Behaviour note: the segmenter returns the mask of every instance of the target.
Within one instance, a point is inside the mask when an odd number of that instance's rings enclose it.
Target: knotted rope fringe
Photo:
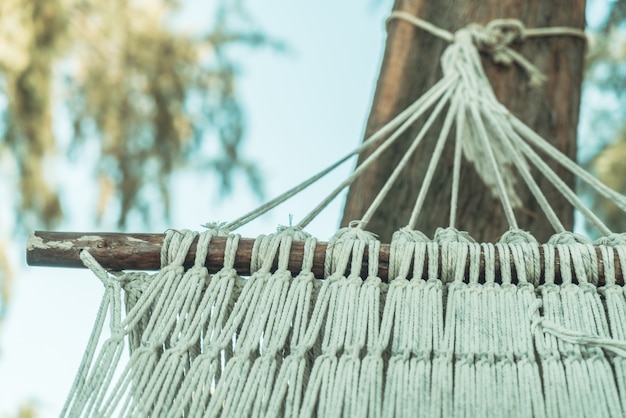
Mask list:
[[[296,228],[284,228],[276,234],[259,237],[255,244],[251,278],[240,278],[232,267],[239,237],[229,234],[224,269],[211,277],[203,266],[208,244],[219,231],[211,229],[200,234],[196,264],[185,272],[182,263],[196,232],[168,231],[162,256],[163,267],[157,274],[133,273],[110,275],[85,250],[81,255],[86,265],[104,282],[105,294],[86,353],[62,415],[66,416],[211,416],[486,416],[618,416],[626,412],[626,301],[623,287],[615,284],[614,252],[618,254],[622,266],[626,266],[626,238],[617,235],[599,242],[608,285],[598,290],[595,247],[568,233],[556,235],[544,248],[546,284],[536,288],[540,275],[539,245],[526,233],[510,230],[499,243],[475,243],[468,235],[450,228],[438,230],[432,241],[417,231],[403,229],[394,234],[391,247],[389,285],[376,278],[379,244],[373,235],[355,227],[340,230],[328,248],[325,280],[315,280],[311,271],[316,240]],[[306,242],[302,272],[294,276],[286,268],[292,241]],[[566,272],[562,285],[555,285],[554,258],[557,251],[562,264],[573,265],[578,286]],[[366,246],[369,262],[367,278],[359,275]],[[496,252],[501,263],[502,281],[495,282]],[[119,362],[127,346],[131,356],[125,366]],[[408,276],[418,277],[427,264],[428,278],[407,280]],[[516,266],[517,284],[512,284],[512,266]],[[480,277],[480,261],[485,265],[484,277]],[[470,257],[469,271],[465,271],[465,258]],[[274,259],[279,263],[272,274]]]
[[[626,413],[626,300],[623,287],[615,284],[615,252],[623,269],[626,265],[626,236],[612,234],[539,157],[530,143],[626,210],[626,199],[598,182],[533,132],[498,103],[481,66],[477,46],[503,62],[518,62],[537,82],[538,70],[507,47],[514,40],[525,36],[580,35],[578,31],[560,28],[533,33],[514,21],[495,22],[483,30],[473,25],[452,35],[414,17],[394,14],[453,42],[442,55],[443,79],[363,144],[336,163],[258,209],[228,224],[209,224],[200,237],[194,266],[185,271],[182,264],[196,233],[168,231],[162,253],[162,270],[156,274],[132,273],[111,276],[84,250],[80,258],[105,284],[105,294],[86,353],[64,409],[64,416],[347,416],[618,416]],[[256,239],[249,278],[239,277],[233,266],[239,236],[229,233],[223,269],[212,277],[203,266],[211,238],[239,227],[304,189],[347,159],[383,140],[373,153],[295,227]],[[328,246],[324,280],[315,280],[311,270],[316,241],[301,229],[414,123],[427,114],[423,127],[405,156],[362,219],[339,231]],[[380,242],[363,229],[408,160],[446,106],[448,111],[407,228],[398,231],[392,239],[388,285],[376,277]],[[511,228],[497,244],[479,243],[454,228],[462,151],[469,161],[484,162],[476,168],[492,192],[500,198]],[[432,241],[413,230],[443,148],[455,123],[456,143],[450,228],[438,230]],[[599,242],[601,261],[592,245],[579,236],[566,232],[528,171],[532,163],[605,235]],[[540,272],[539,244],[528,234],[518,230],[513,210],[517,203],[511,169],[514,165],[558,234],[541,246],[546,268]],[[294,276],[287,270],[290,245],[295,239],[306,242],[302,271]],[[554,262],[558,251],[564,283],[556,284]],[[598,289],[598,263],[602,261],[607,285]],[[365,248],[369,248],[367,277],[360,277]],[[131,349],[128,364],[119,364],[124,347]],[[501,281],[495,282],[496,253],[500,263]],[[511,266],[515,266],[517,284],[513,284]],[[109,330],[105,338],[104,325],[108,318]],[[429,277],[420,279],[426,265]],[[486,265],[482,278],[479,263]],[[537,288],[540,275],[546,282]],[[577,284],[569,272],[573,266]]]

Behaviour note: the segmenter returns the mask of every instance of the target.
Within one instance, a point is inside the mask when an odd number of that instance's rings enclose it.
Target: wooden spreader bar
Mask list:
[[[83,249],[88,250],[103,267],[111,271],[130,270],[158,270],[160,266],[160,255],[164,234],[140,233],[131,234],[119,233],[84,233],[36,231],[29,239],[27,247],[27,264],[32,266],[84,268],[79,255]],[[213,237],[211,241],[207,259],[205,264],[211,274],[219,271],[223,266],[226,237]],[[235,260],[235,267],[240,275],[249,275],[252,250],[255,239],[241,238]],[[324,260],[328,242],[319,242],[316,247],[312,272],[319,278],[324,278]],[[299,272],[301,268],[304,246],[303,242],[293,242],[289,262],[289,269],[293,272]],[[390,244],[382,244],[379,255],[379,276],[384,282],[388,280]],[[191,267],[195,259],[197,238],[192,245],[185,261],[185,266]],[[616,253],[615,255],[616,283],[624,284],[624,276]],[[598,249],[598,259],[599,285],[605,284],[604,269],[600,253]],[[555,262],[556,282],[560,284],[561,278],[558,251]],[[361,277],[366,277],[368,252],[365,251]],[[500,265],[496,252],[495,268],[497,281],[500,281]],[[544,261],[542,247],[540,249],[542,275],[540,280],[543,284]],[[482,281],[484,277],[484,260],[481,255],[480,274]],[[427,264],[422,273],[422,278],[427,278]],[[516,271],[512,266],[513,280],[516,281]],[[467,276],[469,268],[465,270]]]

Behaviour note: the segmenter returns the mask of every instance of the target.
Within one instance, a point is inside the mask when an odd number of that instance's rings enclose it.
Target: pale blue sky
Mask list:
[[[265,0],[245,2],[261,28],[276,38],[285,40],[291,48],[287,55],[269,51],[241,52],[243,73],[239,85],[249,127],[244,149],[246,155],[259,161],[268,198],[276,195],[316,172],[357,145],[361,139],[385,40],[384,19],[390,7],[390,1],[358,0],[333,1],[329,0],[308,1]],[[12,301],[0,338],[0,414],[15,413],[19,400],[36,400],[43,417],[57,416],[70,386],[89,334],[102,293],[101,283],[87,271],[20,267],[13,291]],[[197,229],[206,221],[231,220],[258,205],[242,178],[238,183],[234,195],[218,203],[217,185],[213,178],[188,172],[176,175],[172,224],[154,225],[153,232],[169,227]],[[96,194],[88,180],[91,174],[87,169],[96,154],[87,150],[81,167],[61,166],[56,175],[67,184],[65,196],[70,202],[68,221],[58,229],[78,231],[114,229],[114,218],[105,220],[105,225],[94,226],[93,204]],[[329,182],[322,182],[307,193],[279,208],[270,215],[242,229],[241,233],[250,236],[273,231],[277,225],[288,223],[290,213],[297,220],[318,202],[322,193],[353,169],[350,162],[335,174]],[[328,239],[336,230],[343,200],[342,195],[308,229],[321,239]],[[182,19],[189,28],[200,27],[204,19],[210,19],[210,6],[201,1],[193,1]],[[23,257],[23,248],[12,248],[12,258],[19,266]],[[146,228],[138,222],[129,226],[129,230],[142,231]],[[602,0],[593,16],[602,12]]]
[[[245,2],[260,27],[276,38],[286,40],[291,52],[284,54],[263,50],[242,52],[242,75],[239,85],[249,127],[244,149],[246,155],[259,161],[268,198],[277,195],[335,160],[360,142],[385,39],[384,18],[390,6],[383,1],[378,4],[355,0],[337,2],[328,0],[311,2],[276,0]],[[16,413],[19,401],[34,399],[43,417],[57,416],[77,370],[102,294],[102,286],[94,276],[83,270],[32,268],[22,266],[23,248],[13,248],[10,255],[19,268],[10,306],[0,337],[0,415]],[[168,227],[197,229],[208,221],[231,220],[259,204],[241,178],[234,195],[218,203],[217,185],[214,178],[187,172],[176,175],[172,224],[155,225],[152,231],[161,231]],[[69,216],[59,230],[88,231],[114,229],[114,218],[106,219],[104,225],[94,225],[92,206],[97,193],[90,184],[89,164],[93,162],[95,153],[86,150],[80,167],[60,166],[55,174],[65,185]],[[296,221],[318,202],[322,193],[329,190],[329,182],[323,182],[301,197],[287,203],[265,218],[243,228],[242,234],[250,236],[274,231],[278,224],[287,224],[291,213]],[[308,229],[322,239],[328,239],[337,227],[343,197],[339,197]],[[196,0],[184,16],[185,27],[200,27],[204,19],[210,19],[211,6]],[[349,163],[333,176],[335,184],[354,167]],[[146,228],[138,222],[129,226],[129,230],[141,232]]]

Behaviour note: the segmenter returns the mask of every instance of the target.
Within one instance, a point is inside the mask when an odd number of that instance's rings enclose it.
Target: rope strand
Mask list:
[[[518,65],[528,74],[531,86],[537,86],[546,81],[546,77],[530,61],[508,46],[514,42],[528,38],[560,36],[567,36],[587,40],[585,32],[579,29],[570,27],[556,27],[527,29],[521,21],[516,19],[494,19],[484,26],[475,23],[468,25],[465,29],[470,31],[474,43],[479,50],[490,55],[495,63],[509,65],[514,62]],[[438,27],[433,24],[408,13],[404,11],[393,11],[388,17],[386,22],[388,27],[390,21],[397,19],[405,21],[437,37],[450,43],[457,42],[457,35]]]

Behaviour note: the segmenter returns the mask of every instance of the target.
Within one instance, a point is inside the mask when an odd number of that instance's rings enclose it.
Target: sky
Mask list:
[[[290,50],[286,53],[264,50],[244,51],[240,53],[242,75],[238,86],[245,110],[248,129],[243,150],[245,155],[257,161],[261,169],[267,198],[275,196],[320,170],[358,145],[361,141],[385,41],[384,21],[390,7],[390,1],[377,0],[310,1],[265,0],[244,2],[258,25],[270,35],[287,43]],[[103,291],[101,283],[87,270],[31,268],[24,265],[24,248],[11,248],[11,256],[18,270],[12,293],[11,303],[0,334],[0,417],[16,413],[19,403],[27,400],[36,403],[41,417],[58,416],[81,358]],[[199,230],[205,222],[231,220],[260,205],[241,177],[237,183],[234,195],[221,199],[214,178],[188,171],[176,174],[173,190],[172,224],[154,225],[149,232],[159,232],[168,228]],[[59,166],[54,174],[66,185],[69,216],[59,230],[88,231],[114,229],[114,221],[95,226],[93,213],[85,203],[95,201],[97,192],[90,185],[89,167],[94,163],[96,153],[86,149],[80,166]],[[291,215],[296,223],[323,197],[323,192],[343,179],[353,168],[353,160],[314,188],[239,231],[244,237],[273,232],[278,225],[288,224]],[[307,230],[325,241],[336,231],[344,198],[340,196]],[[205,19],[210,21],[210,7],[203,1],[195,0],[187,3],[180,20],[190,30],[202,27]],[[602,12],[604,2],[596,1],[599,9],[588,16],[592,23]],[[128,226],[133,232],[148,232],[141,223]],[[81,199],[72,198],[74,190],[80,190]]]
[[[385,40],[384,19],[389,7],[386,1],[341,1],[321,0],[310,2],[265,0],[257,2],[246,1],[247,8],[262,30],[288,44],[289,52],[281,53],[265,50],[243,51],[241,55],[241,77],[238,86],[245,109],[248,129],[243,150],[246,156],[259,162],[267,197],[272,197],[293,186],[333,162],[360,143]],[[36,268],[24,266],[24,248],[11,248],[11,257],[18,270],[12,291],[11,302],[0,333],[0,417],[16,414],[20,402],[33,401],[42,417],[57,417],[68,392],[88,338],[103,291],[100,281],[87,270]],[[139,222],[127,228],[135,232],[159,232],[168,228],[201,230],[200,225],[212,221],[229,221],[261,204],[250,191],[243,179],[239,179],[232,197],[220,199],[215,179],[185,171],[176,176],[173,189],[173,215],[171,224],[155,225],[149,231]],[[114,222],[94,226],[93,213],[85,203],[96,200],[96,192],[90,184],[90,165],[95,162],[95,152],[85,149],[81,166],[58,166],[53,173],[66,188],[68,219],[58,230],[80,231],[114,230]],[[288,224],[290,215],[298,222],[322,197],[323,191],[336,184],[352,170],[354,164],[352,160],[334,173],[329,181],[323,182],[301,196],[286,203],[271,214],[240,229],[243,237],[274,232],[277,226]],[[337,228],[343,200],[341,196],[307,229],[321,239],[327,240]],[[204,1],[191,1],[180,18],[187,28],[201,28],[205,19],[211,19],[209,6]],[[80,199],[73,198],[77,189],[81,195]]]

